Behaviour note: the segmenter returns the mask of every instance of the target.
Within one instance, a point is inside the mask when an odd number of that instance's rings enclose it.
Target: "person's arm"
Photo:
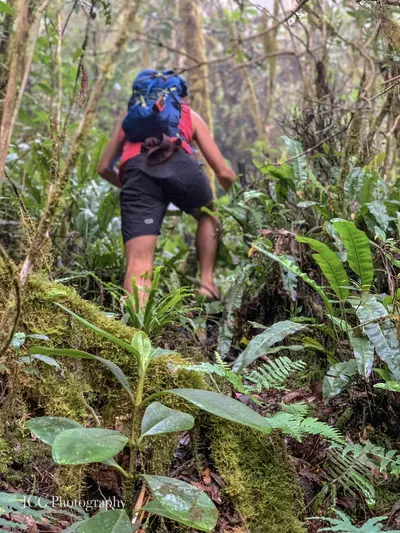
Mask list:
[[[103,153],[102,157],[98,166],[98,172],[101,176],[112,184],[120,188],[121,184],[118,172],[114,168],[110,168],[111,164],[121,151],[122,146],[120,141],[121,123],[119,122],[114,131]]]
[[[193,130],[193,136],[201,151],[206,160],[216,175],[219,182],[226,192],[227,192],[235,180],[236,176],[232,169],[228,166],[215,142],[212,137],[210,132],[207,126],[201,117],[195,112],[191,111]]]

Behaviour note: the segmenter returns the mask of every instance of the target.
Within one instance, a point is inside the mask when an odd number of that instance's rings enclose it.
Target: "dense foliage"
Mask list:
[[[398,2],[305,0],[299,3],[286,1],[108,1],[0,0],[0,202],[0,524],[5,530],[103,532],[227,531],[233,533],[374,532],[399,530],[400,468],[400,334],[400,189],[398,175],[400,130],[400,19]],[[195,221],[186,214],[168,212],[158,241],[152,283],[145,308],[140,309],[138,288],[134,280],[130,296],[121,288],[125,265],[120,226],[119,191],[96,174],[102,151],[126,107],[134,75],[148,67],[173,68],[189,80],[191,105],[206,119],[220,149],[239,176],[228,195],[209,177],[216,190],[215,208],[222,225],[216,275],[223,301],[208,303],[196,296],[198,285],[194,243]],[[86,502],[111,500],[111,507],[90,508]],[[63,496],[74,504],[61,505]]]

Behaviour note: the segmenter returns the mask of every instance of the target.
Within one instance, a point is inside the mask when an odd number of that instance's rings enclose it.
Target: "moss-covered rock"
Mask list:
[[[14,348],[9,348],[9,371],[0,375],[6,388],[8,381],[9,392],[2,410],[0,429],[0,438],[10,439],[18,428],[19,434],[17,446],[21,446],[26,442],[32,443],[32,451],[42,446],[39,442],[32,442],[29,432],[23,429],[26,418],[30,416],[61,416],[73,419],[85,425],[92,425],[93,421],[86,404],[94,408],[105,427],[117,429],[130,434],[131,406],[127,395],[109,371],[102,365],[94,361],[69,359],[58,359],[63,369],[62,373],[40,361],[35,361],[30,365],[17,365],[12,362],[17,357]],[[49,336],[49,341],[28,340],[18,355],[25,355],[29,346],[35,344],[83,350],[112,361],[119,365],[128,378],[134,392],[137,375],[135,358],[122,348],[103,338],[62,310],[55,302],[61,303],[93,324],[122,339],[130,342],[136,331],[117,320],[109,317],[96,306],[82,299],[73,289],[33,276],[30,280],[17,330],[29,334],[40,334]],[[145,395],[171,388],[205,388],[203,378],[197,373],[177,369],[183,361],[181,356],[173,354],[166,357],[157,358],[150,366],[145,384]],[[166,474],[176,447],[178,436],[173,435],[147,439],[148,448],[143,451],[149,463],[148,467],[152,473]],[[84,474],[77,475],[77,468],[52,467],[49,453],[47,466],[54,470],[53,489],[63,496],[71,498],[81,497]],[[3,479],[12,477],[8,464],[14,463],[10,449],[1,448]],[[167,405],[182,407],[185,403],[176,397],[166,399]],[[0,277],[0,312],[7,290],[1,290],[1,282],[6,280]],[[36,484],[28,476],[22,489],[29,490]]]
[[[87,425],[93,425],[92,415],[88,409],[88,403],[101,419],[103,425],[130,434],[131,407],[128,396],[106,368],[95,361],[59,359],[63,372],[38,361],[25,365],[14,364],[16,353],[9,348],[9,373],[3,373],[3,381],[9,390],[4,407],[0,426],[0,452],[0,477],[11,482],[21,471],[19,490],[43,492],[73,499],[84,497],[85,481],[91,470],[84,467],[61,467],[53,465],[49,447],[32,440],[30,433],[24,428],[25,420],[31,416],[66,416]],[[263,436],[246,428],[219,420],[213,420],[210,436],[213,461],[226,484],[225,492],[248,523],[250,533],[281,533],[290,523],[290,533],[305,533],[297,517],[302,507],[302,498],[297,480],[285,453],[283,441]],[[101,356],[118,364],[128,378],[134,391],[137,378],[135,358],[122,348],[101,337],[72,317],[54,303],[61,303],[93,324],[122,339],[130,342],[135,330],[108,316],[94,305],[80,298],[75,290],[33,276],[29,283],[18,329],[28,334],[43,334],[49,336],[49,341],[28,340],[19,353],[24,356],[30,344],[44,343],[49,346],[80,349]],[[171,388],[205,388],[205,383],[201,374],[179,369],[184,360],[180,355],[169,355],[152,361],[145,383],[145,395]],[[150,473],[167,474],[179,437],[172,434],[168,436],[157,436],[146,439],[146,448],[141,455]],[[177,397],[166,397],[163,401],[169,406],[197,412]],[[24,458],[15,464],[14,444],[1,445],[17,434],[16,447],[24,450]],[[29,471],[38,468],[49,473],[45,488]],[[2,279],[0,274],[0,312],[2,307],[2,296],[7,292],[1,290]],[[190,531],[179,526],[178,531]]]
[[[213,461],[218,471],[225,483],[225,491],[245,521],[251,533],[281,533],[285,531],[292,533],[305,533],[307,528],[300,522],[304,503],[297,477],[287,457],[283,439],[277,436],[266,436],[242,426],[225,422],[215,419],[212,424],[211,449]]]

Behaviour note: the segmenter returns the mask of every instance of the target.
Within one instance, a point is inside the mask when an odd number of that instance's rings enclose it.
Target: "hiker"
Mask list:
[[[217,252],[220,220],[201,211],[202,206],[213,209],[211,189],[201,164],[194,158],[191,143],[195,141],[224,189],[228,191],[236,176],[226,163],[203,119],[182,100],[188,95],[186,82],[171,71],[158,72],[154,70],[142,70],[134,80],[133,93],[128,105],[128,111],[117,125],[100,161],[98,171],[101,176],[114,185],[121,188],[121,204],[122,232],[126,254],[126,269],[124,288],[132,293],[132,276],[139,287],[151,287],[150,274],[152,270],[157,237],[169,203],[194,216],[198,222],[196,242],[200,271],[200,284],[199,293],[211,301],[219,298],[219,290],[214,282],[213,273]],[[120,154],[119,173],[113,166]],[[146,301],[146,294],[141,293],[141,305]]]

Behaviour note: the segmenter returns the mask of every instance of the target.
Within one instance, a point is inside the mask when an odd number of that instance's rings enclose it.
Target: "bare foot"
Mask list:
[[[198,291],[200,295],[205,296],[208,300],[213,301],[221,300],[220,299],[220,292],[218,287],[213,283],[209,283],[207,284],[201,284],[199,289]]]

